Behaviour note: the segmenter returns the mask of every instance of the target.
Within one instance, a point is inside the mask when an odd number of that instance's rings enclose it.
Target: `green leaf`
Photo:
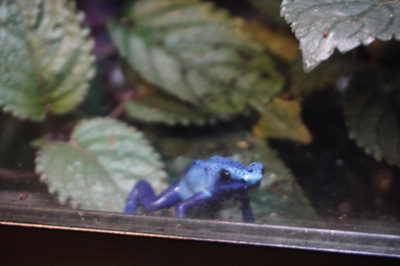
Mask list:
[[[216,120],[212,116],[205,114],[200,110],[183,102],[170,97],[167,95],[160,93],[153,93],[141,97],[136,100],[132,100],[126,103],[126,110],[129,116],[130,116],[141,121],[150,122],[164,123],[168,125],[176,125],[178,124],[188,126],[186,125],[192,124],[203,125],[207,123],[212,123]]]
[[[273,102],[267,107],[258,123],[252,128],[255,135],[261,138],[271,138],[288,139],[304,143],[311,143],[312,137],[307,128],[304,124],[301,117],[301,101],[297,100],[287,101],[276,97]]]
[[[365,72],[354,77],[350,89],[346,94],[344,109],[349,129],[350,138],[354,139],[359,147],[363,148],[367,154],[371,154],[377,160],[385,159],[388,163],[400,166],[400,137],[399,112],[400,96],[399,92],[400,80],[397,75],[398,71],[390,71],[381,76],[375,73]]]
[[[265,25],[260,22],[256,20],[246,20],[244,29],[252,33],[256,41],[266,48],[271,53],[288,63],[292,62],[298,57],[299,53],[299,46],[298,42],[290,33],[286,34],[287,33],[283,34],[281,29]]]
[[[110,33],[120,52],[141,75],[167,92],[210,113],[240,113],[244,108],[248,97],[252,91],[257,91],[257,97],[261,97],[261,101],[268,101],[278,93],[282,86],[282,76],[275,71],[272,61],[264,52],[263,48],[249,37],[242,29],[242,20],[232,18],[224,11],[216,8],[210,3],[206,3],[195,0],[144,0],[136,3],[131,10],[128,18],[124,19],[126,25],[118,25],[115,21],[109,24]]]
[[[347,1],[339,0],[283,0],[282,5],[281,13],[290,24],[296,36],[300,41],[300,47],[302,51],[304,68],[306,71],[310,71],[314,68],[322,61],[328,59],[336,48],[343,53],[348,51],[361,44],[368,45],[376,39],[385,40],[389,40],[394,37],[395,39],[400,40],[400,3],[396,1],[368,0],[351,0]]]
[[[0,5],[0,104],[4,109],[19,117],[34,120],[43,120],[47,111],[60,114],[69,111],[78,105],[85,96],[88,86],[88,81],[94,75],[93,64],[94,58],[91,52],[94,42],[88,38],[89,30],[81,28],[82,14],[76,12],[73,2],[61,0],[57,1],[45,0],[32,1],[16,0],[3,0]]]
[[[184,138],[175,136],[168,136],[159,134],[152,137],[154,143],[163,154],[165,153],[169,160],[167,163],[171,175],[178,176],[180,172],[188,166],[193,159],[206,159],[214,155],[218,155],[228,157],[242,162],[246,164],[256,161],[261,162],[264,166],[264,177],[259,188],[253,191],[250,196],[253,210],[257,223],[270,222],[272,216],[278,218],[303,218],[309,220],[318,219],[316,214],[305,195],[293,176],[274,150],[270,149],[265,141],[257,138],[248,132],[211,132],[211,135],[209,131],[203,135],[195,134],[191,137]],[[240,206],[233,205],[231,208],[224,208],[218,213],[219,217],[211,217],[225,220],[231,220],[242,221]]]
[[[64,203],[69,199],[72,206],[88,210],[111,211],[119,212],[123,211],[126,199],[135,183],[142,178],[150,181],[158,193],[165,185],[165,173],[162,169],[164,164],[160,161],[159,156],[137,130],[113,119],[99,119],[84,120],[76,126],[68,143],[60,142],[49,142],[42,147],[36,159],[36,172],[41,173],[41,179],[48,184],[50,192],[57,193],[59,201]]]

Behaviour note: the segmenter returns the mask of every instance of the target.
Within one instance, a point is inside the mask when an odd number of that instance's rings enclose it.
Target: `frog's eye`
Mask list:
[[[219,176],[220,174],[220,180],[222,183],[226,183],[225,184],[230,182],[231,180],[231,175],[227,170],[223,169],[221,169]]]

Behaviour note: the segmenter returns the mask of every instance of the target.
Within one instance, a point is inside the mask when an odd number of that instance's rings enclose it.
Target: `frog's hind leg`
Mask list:
[[[173,205],[180,200],[178,189],[179,189],[177,181],[169,187],[164,191],[157,196],[155,195],[153,190],[151,186],[147,181],[141,180],[135,185],[130,194],[126,202],[125,209],[125,213],[136,214],[137,210],[137,205],[140,204],[144,206],[147,211],[152,211],[172,206]]]

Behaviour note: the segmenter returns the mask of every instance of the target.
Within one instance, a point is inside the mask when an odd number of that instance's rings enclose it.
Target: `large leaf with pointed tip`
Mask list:
[[[272,61],[264,52],[263,48],[249,37],[242,29],[242,20],[232,18],[225,12],[215,7],[210,3],[206,3],[195,0],[144,0],[136,2],[130,11],[124,25],[120,25],[115,22],[109,24],[110,33],[120,52],[141,75],[167,92],[208,112],[215,113],[237,113],[243,110],[249,95],[260,101],[268,101],[280,91],[282,84],[282,76],[275,71]]]
[[[162,93],[153,93],[141,97],[138,99],[130,101],[126,103],[126,110],[128,115],[141,121],[150,122],[164,123],[168,125],[185,125],[193,124],[202,125],[216,121],[210,114],[204,114],[201,110],[176,99]]]
[[[189,165],[192,160],[199,159],[205,159],[215,155],[225,156],[246,164],[256,161],[261,162],[264,166],[264,177],[259,188],[251,192],[251,203],[257,223],[271,222],[271,217],[290,219],[292,218],[309,220],[318,219],[316,213],[293,176],[274,150],[269,147],[264,140],[259,139],[255,137],[249,132],[212,132],[212,134],[208,130],[206,134],[192,134],[193,136],[184,138],[179,136],[168,136],[159,134],[152,137],[155,146],[169,158],[168,169],[172,176],[178,176],[180,172]],[[233,205],[230,207],[221,209],[217,216],[210,216],[213,218],[218,218],[224,220],[233,220],[242,221],[240,206]],[[201,213],[200,216],[206,216],[210,213]]]
[[[0,103],[3,109],[21,118],[36,120],[43,120],[47,110],[56,113],[64,113],[76,107],[81,101],[85,95],[88,87],[88,81],[94,73],[93,66],[94,59],[91,53],[93,42],[88,37],[89,30],[81,28],[82,14],[76,12],[73,3],[62,0],[58,1],[44,0],[35,1],[15,0],[5,0],[0,3]]]
[[[395,39],[400,40],[400,1],[366,0],[283,0],[282,5],[281,14],[291,26],[296,36],[300,41],[300,48],[302,48],[304,69],[309,72],[323,60],[327,59],[333,52],[336,49],[343,53],[352,49],[361,44],[366,45],[370,44],[376,38],[382,40],[388,40],[394,37]]]
[[[64,203],[69,199],[72,206],[88,210],[113,211],[119,212],[123,211],[126,199],[134,184],[140,179],[147,179],[157,188],[163,187],[166,175],[162,169],[163,165],[158,156],[140,132],[135,129],[115,120],[101,118],[81,121],[75,128],[68,143],[62,142],[49,142],[43,145],[36,159],[36,171],[41,174],[41,179],[48,184],[50,192],[57,193],[59,201]]]
[[[271,138],[288,139],[308,144],[312,141],[312,136],[302,121],[301,112],[301,100],[293,100],[289,101],[278,98],[275,98],[271,104],[267,106],[257,124],[253,126],[253,131],[255,135],[261,138]]]
[[[350,89],[346,94],[344,109],[348,124],[350,137],[355,140],[358,146],[363,148],[365,152],[372,155],[377,160],[385,159],[388,163],[400,166],[400,117],[399,115],[400,95],[398,88],[400,87],[400,80],[396,72],[389,71],[388,73],[384,73],[376,74],[377,73],[364,72],[354,77]]]

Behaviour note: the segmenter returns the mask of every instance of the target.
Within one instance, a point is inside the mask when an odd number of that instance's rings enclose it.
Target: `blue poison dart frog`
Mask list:
[[[214,156],[206,160],[196,160],[183,172],[178,180],[157,196],[155,195],[151,186],[147,181],[141,180],[134,186],[127,200],[125,208],[125,213],[136,214],[139,202],[148,211],[152,211],[173,206],[175,207],[175,213],[176,217],[185,217],[188,209],[201,203],[208,203],[227,198],[233,198],[240,201],[242,205],[242,210],[243,220],[247,222],[253,222],[254,220],[249,200],[248,191],[259,186],[263,176],[263,164],[256,162],[246,165],[230,159],[218,156]]]

